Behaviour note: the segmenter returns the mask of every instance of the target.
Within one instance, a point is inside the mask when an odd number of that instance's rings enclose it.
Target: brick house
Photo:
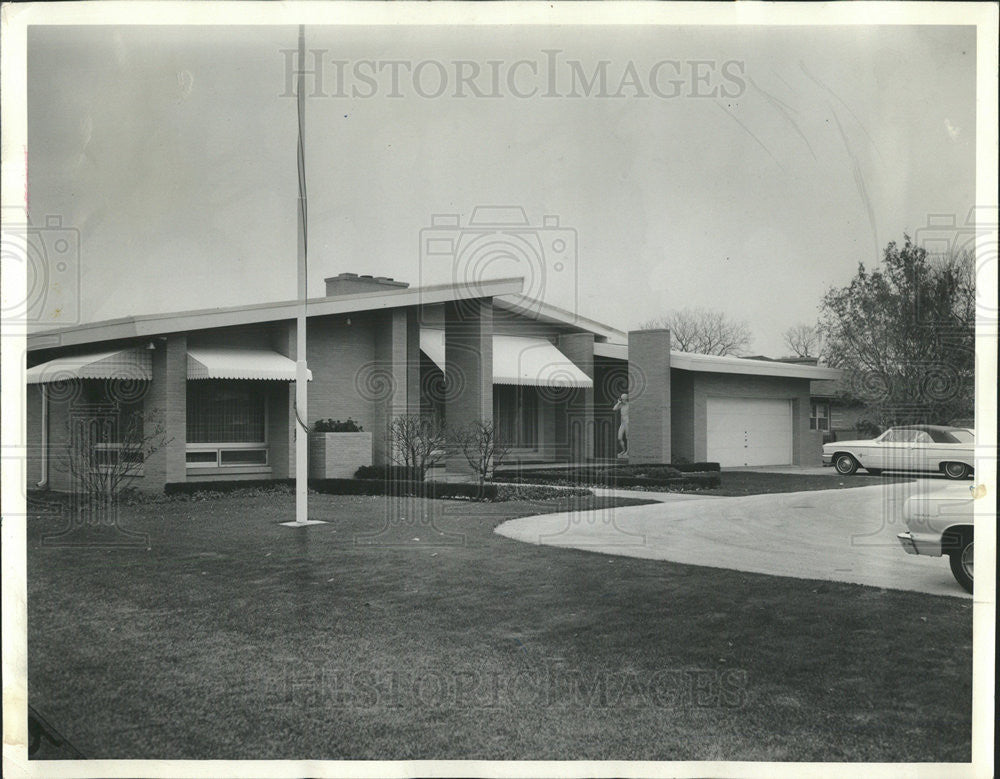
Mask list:
[[[394,415],[439,412],[450,428],[487,417],[494,418],[515,460],[553,462],[614,458],[617,420],[611,409],[620,392],[630,391],[630,461],[669,462],[673,459],[716,460],[725,465],[819,464],[822,436],[810,428],[810,381],[837,377],[827,368],[673,352],[668,330],[625,332],[522,296],[522,278],[412,288],[389,278],[342,274],[326,279],[326,294],[307,303],[308,420],[351,417],[373,433],[371,459],[376,463],[388,462],[384,432]],[[27,460],[29,487],[68,490],[71,476],[55,463],[65,451],[73,414],[95,407],[154,412],[161,417],[168,441],[145,461],[135,487],[156,491],[171,483],[240,479],[285,479],[294,476],[296,301],[130,317],[30,335],[28,339]]]

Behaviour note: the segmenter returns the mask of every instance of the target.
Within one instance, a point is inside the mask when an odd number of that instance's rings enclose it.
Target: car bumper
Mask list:
[[[916,535],[910,532],[904,532],[897,535],[898,540],[906,553],[916,555],[941,556],[942,552],[940,537],[934,538],[927,538]]]
[[[822,466],[833,466],[833,455],[824,453],[822,455]]]

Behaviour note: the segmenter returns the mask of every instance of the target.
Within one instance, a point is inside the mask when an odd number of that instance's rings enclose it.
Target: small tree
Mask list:
[[[480,487],[490,478],[509,453],[509,447],[500,440],[498,427],[492,419],[474,421],[454,433],[453,440],[460,449],[472,470],[476,473]]]
[[[746,322],[732,319],[722,312],[696,308],[673,311],[662,317],[648,321],[641,326],[645,329],[666,328],[671,331],[671,341],[673,346],[682,351],[723,356],[730,355],[738,355],[747,352],[752,342],[752,334]]]
[[[399,415],[390,422],[387,434],[387,440],[390,457],[395,463],[417,472],[422,479],[428,468],[441,460],[445,453],[447,438],[445,425],[438,415],[414,415]]]
[[[800,324],[786,330],[783,335],[784,342],[792,355],[802,358],[819,358],[823,343],[823,335],[817,326],[805,324]]]
[[[146,459],[169,443],[161,412],[153,410],[144,415],[141,411],[122,411],[117,405],[86,407],[72,412],[68,424],[68,445],[61,459],[63,469],[69,472],[75,483],[75,489],[91,505],[100,510],[106,510],[111,507],[121,491],[126,488],[139,473]]]

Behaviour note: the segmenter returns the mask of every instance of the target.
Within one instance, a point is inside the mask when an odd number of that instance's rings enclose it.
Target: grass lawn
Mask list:
[[[798,580],[523,544],[493,534],[493,527],[510,517],[566,508],[566,502],[472,504],[463,502],[313,495],[310,516],[330,523],[296,530],[276,525],[294,514],[292,495],[137,505],[123,509],[122,525],[149,534],[149,549],[53,548],[40,539],[63,523],[55,517],[33,516],[28,525],[29,702],[89,758],[412,758],[872,761],[970,760],[972,606],[959,599],[833,583]]]
[[[859,473],[851,476],[841,476],[832,471],[828,474],[772,473],[753,471],[722,471],[721,476],[721,487],[697,491],[700,493],[723,496],[736,496],[757,494],[853,488],[876,485],[897,481],[912,481],[913,477],[908,475],[890,476],[873,476]]]

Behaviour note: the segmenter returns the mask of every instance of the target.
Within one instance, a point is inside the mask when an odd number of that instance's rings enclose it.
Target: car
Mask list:
[[[853,475],[860,467],[876,476],[884,470],[939,472],[951,479],[964,479],[974,472],[974,431],[968,428],[933,425],[908,425],[892,427],[874,439],[839,441],[823,444],[822,463],[826,466],[832,465],[842,475]]]
[[[910,496],[904,503],[903,514],[908,530],[896,536],[906,552],[913,555],[949,556],[952,573],[960,585],[969,592],[973,591],[974,499],[971,485],[969,490],[962,489]]]

